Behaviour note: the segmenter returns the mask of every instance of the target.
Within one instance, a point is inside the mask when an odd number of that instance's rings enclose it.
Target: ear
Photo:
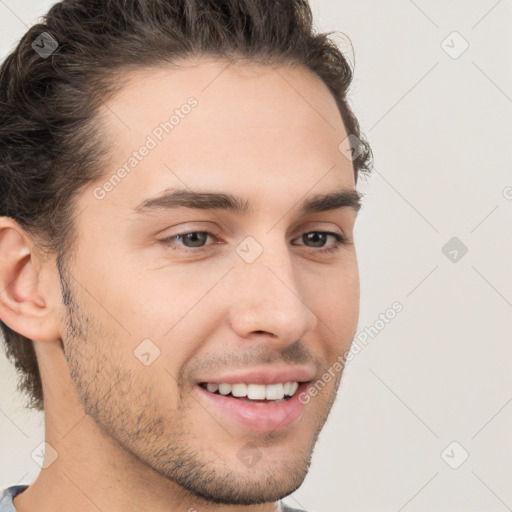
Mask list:
[[[57,314],[61,299],[59,288],[55,282],[57,273],[52,269],[53,259],[42,257],[43,253],[34,242],[32,238],[13,218],[0,216],[0,318],[12,330],[30,339],[37,341],[59,340],[60,336]]]

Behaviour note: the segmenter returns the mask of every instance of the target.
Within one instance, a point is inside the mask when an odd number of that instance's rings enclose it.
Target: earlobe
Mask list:
[[[45,296],[47,292],[42,285],[42,276],[49,261],[44,263],[32,254],[31,248],[34,244],[29,234],[11,218],[0,216],[0,317],[5,324],[13,330],[30,339],[43,341],[56,339],[60,336],[54,316],[55,311],[51,306],[54,302],[53,297]]]

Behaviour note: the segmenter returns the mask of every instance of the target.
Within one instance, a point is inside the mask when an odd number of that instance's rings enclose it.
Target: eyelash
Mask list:
[[[208,246],[194,248],[178,249],[172,247],[171,244],[178,238],[191,234],[203,233],[213,237],[218,236],[213,233],[208,231],[190,231],[188,232],[180,233],[161,240],[159,241],[172,250],[184,253],[200,253],[207,250]],[[320,248],[315,251],[320,253],[327,254],[336,252],[340,250],[341,246],[346,244],[347,240],[344,235],[336,232],[324,231],[309,231],[301,234],[298,238],[299,238],[312,233],[321,234],[331,236],[335,239],[335,245],[326,249]],[[297,244],[301,246],[305,244]]]

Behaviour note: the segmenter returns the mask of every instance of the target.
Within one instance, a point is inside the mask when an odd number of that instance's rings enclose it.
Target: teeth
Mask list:
[[[226,395],[231,394],[235,397],[246,397],[253,400],[281,400],[286,396],[293,396],[299,387],[299,382],[287,382],[269,385],[238,383],[233,384],[223,383],[219,384],[209,383],[206,384],[206,389],[213,393],[218,392],[222,395]]]
[[[247,396],[247,388],[248,386],[244,383],[240,383],[238,384],[233,384],[231,387],[231,392],[233,396],[238,397],[243,397]]]
[[[219,390],[220,394],[225,395],[231,393],[232,388],[231,384],[223,383],[221,384],[219,384]]]
[[[278,384],[270,385],[266,386],[266,399],[269,400],[281,400],[284,396],[284,389],[283,384]]]
[[[255,384],[248,384],[247,389],[247,397],[250,399],[258,400],[262,400],[266,398],[266,387],[265,385]]]
[[[207,386],[207,390],[214,393],[215,392],[218,390],[218,385],[216,384],[208,383]]]

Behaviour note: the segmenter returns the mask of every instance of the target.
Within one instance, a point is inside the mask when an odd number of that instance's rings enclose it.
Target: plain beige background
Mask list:
[[[375,154],[375,173],[359,187],[365,194],[364,207],[356,226],[362,288],[359,334],[366,332],[368,340],[347,368],[337,401],[317,446],[311,470],[302,488],[286,500],[291,504],[316,512],[365,511],[504,511],[512,508],[512,352],[511,345],[512,279],[510,223],[512,211],[512,26],[512,0],[356,0],[313,0],[318,29],[347,33],[355,49],[356,75],[350,98]],[[32,483],[40,470],[30,455],[44,438],[42,415],[26,412],[16,390],[16,375],[2,354],[0,358],[0,488],[19,483]],[[26,30],[53,2],[28,0],[0,0],[0,54],[2,59]],[[397,301],[404,309],[383,327],[379,319]],[[347,37],[338,37],[339,44],[351,52]]]

